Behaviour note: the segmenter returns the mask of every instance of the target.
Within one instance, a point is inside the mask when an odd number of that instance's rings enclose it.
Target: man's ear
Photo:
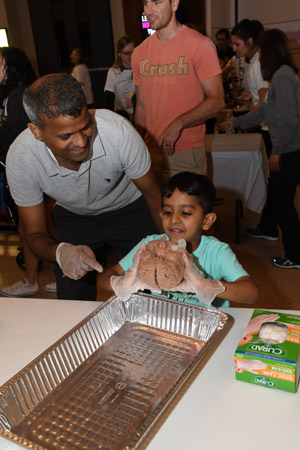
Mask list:
[[[208,230],[210,229],[216,220],[217,217],[215,213],[213,212],[206,214],[206,216],[204,218],[202,229],[207,231]]]
[[[181,0],[172,0],[172,7],[173,11],[177,11],[179,5],[179,1]]]
[[[42,132],[40,128],[36,125],[30,122],[27,125],[30,130],[34,136],[37,140],[43,141],[42,136]]]

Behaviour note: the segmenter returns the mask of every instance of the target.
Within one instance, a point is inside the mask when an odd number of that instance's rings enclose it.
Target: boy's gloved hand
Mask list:
[[[139,279],[138,274],[138,270],[137,272],[140,256],[142,252],[146,247],[146,244],[142,244],[138,251],[136,253],[133,259],[133,265],[123,276],[119,276],[113,275],[110,279],[111,286],[118,298],[123,301],[127,301],[133,293],[139,291],[137,290],[149,289],[153,292],[162,292],[160,291],[155,291]]]
[[[194,263],[192,255],[186,251],[186,242],[183,240],[178,240],[178,246],[171,247],[173,250],[181,251],[183,256],[185,267],[184,276],[184,280],[179,285],[172,289],[172,291],[191,292],[196,294],[199,300],[203,302],[208,305],[210,305],[218,293],[224,292],[225,288],[222,283],[218,280],[213,280],[205,277],[203,273],[198,268]]]
[[[96,260],[95,255],[91,248],[87,246],[83,245],[79,245],[75,246],[71,244],[67,243],[60,243],[56,250],[56,260],[64,274],[65,275],[72,279],[77,280],[84,276],[88,271],[96,270],[101,273],[103,270],[102,266]]]

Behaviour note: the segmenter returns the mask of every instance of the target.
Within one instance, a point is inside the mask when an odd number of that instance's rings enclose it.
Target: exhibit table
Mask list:
[[[205,136],[205,145],[209,161],[211,153],[211,162],[212,180],[216,188],[227,189],[234,193],[235,197],[241,200],[244,206],[257,213],[261,213],[266,199],[266,179],[267,169],[264,143],[261,134],[255,133],[242,133],[229,135],[223,134],[213,134]]]
[[[295,450],[299,448],[298,437],[300,400],[299,393],[293,394],[236,381],[234,370],[234,351],[253,312],[250,308],[225,308],[221,310],[229,315],[231,326],[225,334],[219,336],[187,383],[183,388],[146,439],[142,447],[151,450],[197,450],[201,449],[244,450],[264,450],[268,448],[278,449],[283,447]],[[0,351],[1,357],[0,386],[4,383],[99,306],[99,302],[67,301],[57,300],[0,298]],[[0,450],[19,450],[23,448],[6,439],[0,438]]]

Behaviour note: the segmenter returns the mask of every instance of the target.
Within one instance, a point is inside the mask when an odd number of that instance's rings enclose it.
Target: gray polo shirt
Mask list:
[[[119,209],[131,203],[140,197],[141,193],[131,180],[140,178],[149,171],[151,164],[148,150],[142,139],[131,124],[118,114],[103,109],[96,111],[95,118],[96,125],[94,129],[89,158],[82,164],[77,172],[60,166],[52,153],[43,142],[36,140],[29,129],[22,132],[11,146],[8,152],[6,162],[6,170],[10,191],[15,202],[19,206],[28,207],[42,203],[44,193],[56,200],[58,204],[70,211],[79,214],[95,215]]]

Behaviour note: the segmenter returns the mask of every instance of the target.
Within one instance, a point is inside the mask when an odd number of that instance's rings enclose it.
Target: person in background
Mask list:
[[[89,108],[91,108],[94,101],[94,99],[91,80],[89,70],[85,62],[85,56],[83,50],[80,48],[75,48],[72,52],[70,57],[71,61],[74,65],[71,75],[79,82],[83,89],[86,97],[87,103]]]
[[[231,32],[232,36],[233,48],[239,58],[245,57],[246,62],[249,62],[248,79],[249,92],[243,92],[240,98],[246,100],[252,100],[254,108],[258,108],[265,101],[269,85],[267,81],[263,79],[259,59],[259,40],[264,30],[262,24],[256,20],[244,19],[234,27]]]
[[[224,67],[228,62],[235,54],[231,45],[230,44],[231,40],[230,39],[230,35],[228,29],[224,28],[220,28],[216,34],[216,38],[217,44],[216,43],[217,52],[222,70]]]
[[[228,131],[234,127],[249,128],[265,121],[268,125],[272,142],[272,150],[269,161],[270,176],[269,180],[267,202],[262,214],[261,224],[265,224],[268,229],[272,223],[268,225],[268,209],[270,208],[274,211],[282,233],[282,241],[285,253],[282,257],[273,257],[272,261],[275,266],[287,269],[291,268],[300,269],[300,221],[294,203],[294,199],[298,180],[300,179],[300,84],[292,63],[286,35],[280,30],[272,29],[265,32],[260,40],[261,66],[263,78],[270,83],[267,100],[256,110],[234,120],[229,119],[219,126]],[[264,234],[264,229],[259,230]]]
[[[268,91],[269,85],[268,81],[264,79],[261,70],[261,66],[259,52],[259,40],[264,30],[262,25],[259,21],[244,19],[232,29],[233,42],[237,49],[237,53],[245,57],[250,61],[248,73],[248,78],[249,92],[245,91],[241,94],[241,98],[245,100],[252,100],[253,106],[252,110],[259,108],[266,99]],[[253,238],[259,238],[274,241],[278,241],[278,226],[275,212],[270,206],[262,216],[262,221],[254,228],[247,228],[247,235]],[[264,140],[264,142],[268,159],[272,152],[272,142],[266,122],[258,125],[253,131],[261,133]],[[267,199],[268,205],[272,204]]]
[[[116,112],[122,115],[131,121],[133,121],[134,106],[135,87],[132,80],[131,60],[131,56],[135,47],[133,39],[129,36],[125,35],[119,38],[117,44],[115,62],[108,72],[104,89],[105,95],[105,108]]]
[[[2,161],[5,166],[6,154],[10,146],[18,135],[26,128],[29,120],[23,106],[22,99],[24,91],[28,86],[36,80],[36,75],[25,53],[21,49],[11,46],[9,47],[0,47],[0,103],[2,106],[2,112],[0,126],[0,142],[2,149]],[[4,288],[0,290],[0,295],[12,297],[23,297],[35,295],[38,291],[37,274],[39,261],[32,253],[29,249],[24,239],[23,221],[19,220],[18,228],[23,244],[23,252],[25,272],[24,278],[10,286]],[[45,289],[51,292],[55,292],[55,287],[53,283],[45,286]]]
[[[56,262],[57,295],[59,299],[97,300],[97,272],[102,271],[101,261],[105,245],[110,244],[123,256],[147,233],[152,233],[161,227],[159,216],[159,187],[152,171],[149,153],[142,139],[130,122],[119,115],[106,109],[88,110],[85,96],[81,86],[70,74],[50,74],[40,78],[25,91],[23,99],[25,109],[29,118],[28,129],[23,131],[14,142],[7,155],[7,177],[11,193],[18,208],[24,227],[25,239],[32,252],[41,259]],[[47,232],[44,198],[44,193],[56,201],[53,211],[53,223],[55,227],[55,240]]]
[[[206,176],[188,172],[181,172],[170,178],[161,186],[161,217],[164,234],[148,236],[140,242],[117,264],[100,275],[100,281],[103,287],[108,290],[114,290],[117,296],[124,301],[128,299],[130,295],[140,289],[149,289],[140,279],[137,272],[140,255],[147,243],[164,237],[174,243],[175,249],[182,251],[185,265],[184,280],[170,291],[152,292],[153,294],[196,305],[206,307],[210,305],[226,307],[230,306],[229,301],[254,304],[259,298],[259,290],[248,274],[238,262],[235,255],[227,244],[221,242],[214,237],[203,235],[203,231],[208,231],[216,220],[216,215],[213,211],[215,196],[215,188],[211,182]]]
[[[132,59],[133,80],[136,87],[136,97],[135,126],[145,141],[151,154],[152,166],[161,182],[177,173],[187,169],[204,175],[207,169],[205,149],[204,145],[205,123],[207,119],[216,115],[224,106],[224,95],[220,64],[218,59],[215,45],[209,38],[190,28],[179,23],[176,18],[176,11],[179,4],[179,0],[163,0],[159,2],[153,1],[144,1],[144,10],[151,28],[156,32],[143,41],[133,52]]]

